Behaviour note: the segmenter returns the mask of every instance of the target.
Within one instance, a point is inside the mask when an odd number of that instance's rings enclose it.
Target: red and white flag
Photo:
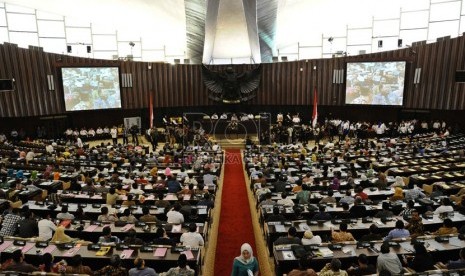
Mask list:
[[[149,105],[149,118],[150,122],[149,123],[151,129],[153,126],[154,115],[153,112],[153,99],[152,94],[150,94]]]
[[[317,123],[318,118],[318,114],[317,107],[318,106],[317,93],[316,87],[315,86],[314,93],[313,109],[312,118],[312,127],[315,127]]]

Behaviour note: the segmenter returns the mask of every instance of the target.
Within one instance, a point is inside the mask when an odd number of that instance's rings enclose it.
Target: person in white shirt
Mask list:
[[[45,218],[44,218],[38,222],[39,234],[39,239],[42,240],[47,241],[51,239],[53,235],[53,233],[56,229],[56,225],[50,220],[50,213],[47,213]]]
[[[103,130],[103,134],[107,135],[110,134],[110,130],[106,125]]]
[[[215,112],[211,117],[211,119],[216,120],[218,119],[218,116]]]
[[[131,193],[133,194],[140,195],[144,194],[144,191],[141,189],[140,189],[138,184],[137,183],[133,183],[131,188],[129,192],[131,195]]]
[[[306,230],[304,233],[302,240],[301,238],[302,245],[321,245],[322,241],[321,237],[317,235],[314,235],[311,230]]]
[[[181,234],[180,241],[181,242],[183,246],[194,247],[199,247],[204,245],[204,240],[200,233],[196,232],[197,230],[197,226],[194,222],[189,225],[189,232]]]
[[[95,135],[96,134],[94,129],[92,128],[90,128],[87,133],[88,137],[94,137]]]
[[[68,212],[68,206],[62,206],[61,212],[57,214],[56,218],[60,220],[74,220],[74,215]]]
[[[96,130],[96,134],[100,136],[101,135],[103,134],[103,129],[100,127],[99,126]]]
[[[184,217],[182,213],[180,213],[181,207],[181,205],[177,203],[176,203],[173,208],[169,211],[168,211],[166,215],[167,217],[167,223],[177,224],[181,224],[184,223]]]
[[[88,134],[86,129],[84,128],[82,128],[80,132],[80,136],[83,137],[87,137]]]
[[[45,147],[47,153],[51,154],[52,152],[53,154],[54,149],[52,145],[50,144]]]
[[[433,213],[438,215],[447,212],[453,212],[454,210],[452,206],[449,198],[446,197],[442,199],[442,205],[437,208]]]
[[[277,202],[278,205],[282,205],[287,207],[291,207],[295,205],[292,199],[288,198],[287,196],[287,192],[282,192],[281,197],[283,199],[279,199]]]
[[[116,126],[113,126],[113,127],[110,131],[111,136],[113,141],[113,145],[117,145],[118,131]]]

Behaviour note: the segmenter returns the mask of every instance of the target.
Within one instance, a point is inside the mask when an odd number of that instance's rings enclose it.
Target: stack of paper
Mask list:
[[[328,248],[319,248],[318,254],[325,258],[326,257],[333,257],[333,251],[332,251]]]
[[[295,260],[295,257],[292,251],[282,251],[284,261],[285,260]]]

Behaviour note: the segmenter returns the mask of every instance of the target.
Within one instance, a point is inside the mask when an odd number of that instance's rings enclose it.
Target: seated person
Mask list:
[[[465,268],[465,248],[462,248],[459,253],[459,259],[455,261],[450,261],[446,264],[444,264],[441,262],[438,263],[438,267],[439,266],[442,268],[451,269],[449,270],[456,269],[461,269]]]
[[[377,224],[371,224],[369,228],[370,233],[365,235],[361,237],[359,241],[368,242],[380,240],[384,239],[383,238],[379,233],[379,228],[375,225]]]
[[[279,237],[274,243],[274,245],[293,244],[301,244],[301,240],[297,237],[297,231],[295,227],[290,227],[288,230],[287,236],[285,237]]]
[[[378,218],[383,218],[392,217],[394,216],[393,212],[389,210],[389,206],[390,207],[388,202],[383,202],[382,205],[382,210],[376,213],[375,217]]]
[[[280,213],[280,208],[276,206],[274,207],[273,208],[273,214],[266,217],[266,222],[270,222],[283,221],[287,219],[281,214]]]
[[[317,276],[317,273],[311,268],[312,264],[312,258],[307,256],[303,256],[299,261],[299,269],[294,269],[287,274],[289,276],[304,276],[302,275],[309,276]]]
[[[453,223],[451,219],[450,218],[446,218],[443,222],[443,226],[441,227],[435,232],[432,234],[438,235],[442,235],[457,234],[458,232],[457,228],[453,226]]]
[[[351,207],[349,211],[351,213],[351,217],[354,218],[361,218],[366,216],[366,207],[363,205],[362,198],[357,196],[354,202],[354,206]]]
[[[378,256],[377,261],[377,269],[379,272],[386,271],[391,274],[383,274],[386,275],[394,275],[400,274],[403,270],[402,265],[399,258],[396,253],[391,253],[389,243],[384,242],[381,246],[381,254]]]
[[[404,222],[401,220],[397,220],[395,226],[395,228],[389,232],[387,236],[383,239],[386,241],[394,239],[407,238],[410,236],[410,232],[408,230],[404,229]]]
[[[184,215],[180,212],[181,210],[181,205],[178,203],[176,203],[171,210],[167,212],[166,217],[167,215],[167,222],[173,224],[182,224],[184,221]]]
[[[58,226],[56,229],[55,233],[52,238],[51,241],[51,242],[58,243],[66,243],[75,241],[75,239],[74,239],[69,236],[65,234],[65,228],[62,226]]]
[[[83,274],[92,275],[93,273],[92,269],[88,266],[86,266],[82,265],[82,256],[79,254],[75,254],[71,259],[66,267],[66,274]]]
[[[193,276],[195,275],[195,271],[188,266],[187,263],[187,258],[185,254],[180,254],[177,261],[178,267],[171,268],[162,276],[177,276],[182,275],[189,276]]]
[[[352,266],[348,269],[347,270],[348,275],[350,276],[354,276],[371,275],[376,274],[376,269],[374,265],[370,264],[369,264],[367,255],[363,254],[358,255],[358,265],[354,266]]]
[[[323,220],[327,221],[332,219],[332,217],[329,213],[325,212],[326,208],[327,207],[323,205],[319,205],[319,212],[314,215],[312,219],[313,220]]]
[[[61,212],[57,214],[56,218],[60,220],[73,220],[75,218],[74,215],[68,212],[68,206],[62,206],[61,208]]]
[[[319,204],[336,204],[337,200],[333,197],[334,193],[332,190],[329,190],[328,192],[328,196],[320,200]]]
[[[152,244],[159,245],[170,245],[174,247],[176,244],[176,242],[170,238],[167,234],[166,230],[162,227],[158,227],[155,234],[156,237],[155,238],[152,242]]]
[[[347,272],[346,271],[341,269],[341,267],[342,265],[340,260],[336,258],[333,258],[330,263],[327,263],[324,268],[320,271],[318,275],[321,276],[348,276]]]
[[[408,266],[410,268],[417,272],[422,272],[435,269],[434,264],[433,258],[429,252],[428,252],[423,243],[420,243],[416,242],[413,246],[415,254],[414,256],[409,256],[403,260],[404,264]]]
[[[405,228],[409,231],[412,239],[422,235],[424,235],[424,226],[422,222],[422,218],[420,216],[418,211],[417,210],[413,210],[411,213],[411,217],[409,221],[409,222]]]
[[[350,189],[346,191],[345,196],[341,198],[339,202],[340,204],[345,203],[349,204],[349,205],[354,203],[355,200],[353,196],[352,195],[351,191]]]
[[[355,239],[354,238],[350,232],[347,232],[348,227],[347,223],[342,222],[339,226],[340,231],[335,231],[332,227],[331,230],[331,234],[332,242],[338,242],[351,241],[355,241]]]
[[[118,220],[118,219],[115,214],[109,214],[109,210],[108,207],[105,206],[101,208],[101,214],[99,215],[97,220],[99,221],[106,222],[104,221],[114,222]]]
[[[450,199],[446,197],[445,196],[442,200],[442,202],[441,206],[437,207],[433,214],[435,214],[439,215],[439,214],[447,212],[453,212],[454,210],[452,206],[451,205]]]
[[[394,193],[395,194],[388,199],[393,202],[393,201],[397,201],[402,200],[404,199],[403,190],[401,187],[395,187]]]
[[[102,229],[102,236],[99,237],[98,243],[104,243],[102,244],[113,243],[119,243],[122,241],[116,236],[112,236],[111,229],[109,226],[107,226]]]
[[[123,211],[123,215],[119,218],[119,221],[130,223],[136,223],[138,221],[136,217],[132,214],[129,208],[127,208]]]
[[[142,206],[142,211],[143,215],[138,219],[142,222],[158,222],[158,220],[156,216],[150,214],[150,210],[149,207],[145,206],[143,208]]]
[[[302,245],[321,245],[322,241],[321,237],[318,235],[314,235],[311,230],[306,230],[304,233],[302,240],[301,238]]]
[[[136,231],[134,228],[127,230],[127,235],[124,240],[123,243],[127,245],[143,245],[144,243],[145,242],[141,239],[137,237]]]
[[[204,240],[201,234],[197,232],[197,226],[195,223],[191,223],[190,225],[189,223],[189,232],[183,233],[180,238],[180,242],[181,242],[183,246],[195,247],[199,247],[204,245]]]

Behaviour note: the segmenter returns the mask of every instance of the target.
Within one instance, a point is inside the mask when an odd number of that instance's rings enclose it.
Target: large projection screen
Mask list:
[[[61,68],[64,97],[66,111],[96,110],[101,109],[106,109],[121,108],[121,100],[119,74],[119,67],[64,67]]]
[[[387,62],[365,62],[347,63],[346,87],[345,104],[370,105],[379,105],[402,106],[403,100],[406,65],[406,61],[391,61]]]

